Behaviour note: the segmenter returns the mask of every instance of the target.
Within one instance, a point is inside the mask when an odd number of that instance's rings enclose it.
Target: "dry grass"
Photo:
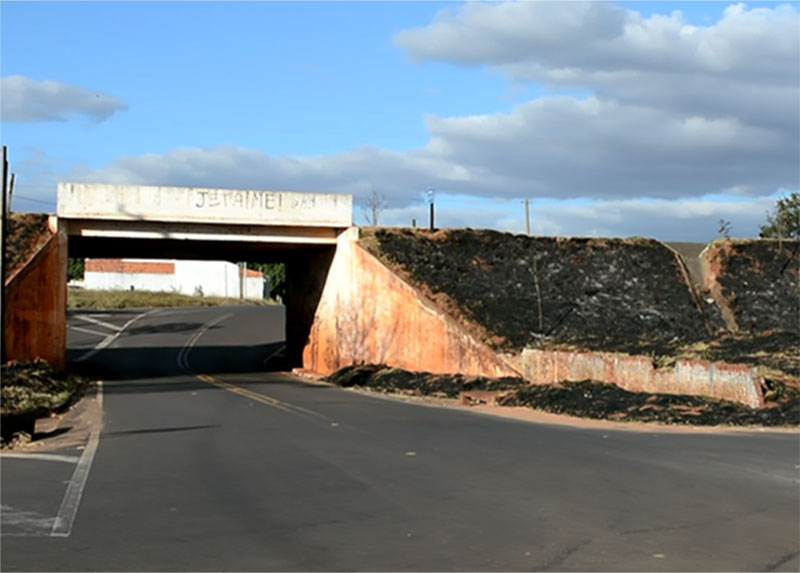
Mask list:
[[[73,309],[108,309],[207,306],[234,305],[242,304],[249,305],[268,305],[276,303],[270,299],[262,300],[241,300],[237,298],[186,295],[172,292],[156,292],[142,291],[69,289],[68,308]]]
[[[30,414],[42,416],[65,407],[85,386],[86,381],[82,378],[57,371],[41,358],[27,362],[11,362],[2,366],[2,405],[0,411],[4,415],[19,415]]]
[[[10,276],[13,272],[23,265],[30,256],[49,239],[52,234],[48,226],[48,215],[35,213],[11,213],[7,220],[6,240],[4,261],[6,277]]]

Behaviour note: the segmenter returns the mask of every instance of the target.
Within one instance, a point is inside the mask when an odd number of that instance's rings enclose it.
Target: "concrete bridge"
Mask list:
[[[58,214],[50,219],[53,236],[7,284],[6,350],[8,358],[24,360],[39,356],[59,367],[65,367],[66,346],[67,256],[272,261],[286,263],[287,280],[286,315],[286,354],[292,365],[325,374],[355,362],[386,363],[409,369],[495,376],[517,374],[517,370],[357,244],[359,232],[352,224],[352,196],[346,195],[268,191],[62,183],[58,186]]]
[[[535,383],[587,378],[614,382],[628,389],[709,395],[757,406],[762,404],[760,377],[751,366],[698,361],[678,362],[674,368],[653,369],[652,357],[525,349],[515,355],[497,351],[478,330],[451,314],[422,288],[415,287],[358,241],[360,231],[352,225],[352,196],[344,195],[265,191],[63,183],[59,185],[58,214],[49,220],[54,234],[6,284],[6,351],[9,359],[45,358],[57,367],[65,366],[66,346],[67,256],[247,260],[285,262],[287,274],[286,323],[287,357],[293,365],[324,374],[354,363],[385,364],[409,370],[477,376],[521,376]],[[693,283],[704,282],[730,329],[736,331],[736,321],[713,274],[691,276],[678,253],[654,242],[648,247],[664,267],[662,288],[654,299],[647,280],[641,280],[643,300],[664,300],[651,309],[660,315],[676,317],[671,325],[695,316],[698,329],[708,325]],[[748,281],[773,286],[758,269],[767,264],[787,266],[797,250],[779,255],[788,262],[778,264],[774,249],[756,245],[754,270],[737,279],[740,292]],[[615,240],[617,257],[628,260],[643,247],[641,241]],[[581,265],[554,240],[547,248],[562,264],[553,266],[556,273],[565,265]],[[707,247],[695,264],[719,274],[719,258]],[[796,293],[796,267],[782,278],[782,293]],[[461,256],[463,265],[484,272],[468,248]],[[616,281],[616,274],[601,279],[615,292],[629,288]],[[784,305],[789,322],[797,314],[781,302],[790,296],[768,299]],[[519,292],[515,302],[521,309],[532,301]],[[755,310],[775,307],[756,298]],[[621,311],[623,318],[638,312],[636,305]],[[581,289],[572,295],[579,301],[586,293]],[[450,245],[452,255],[466,247]],[[546,280],[560,281],[557,273]],[[764,324],[785,324],[772,320]]]
[[[9,356],[41,355],[60,367],[64,365],[66,337],[66,257],[147,258],[171,258],[201,260],[250,260],[287,263],[287,355],[298,365],[334,254],[338,236],[352,225],[352,199],[351,195],[272,191],[71,183],[59,183],[57,216],[51,219],[51,227],[55,234],[47,246],[20,276],[7,304],[9,316],[7,325]]]

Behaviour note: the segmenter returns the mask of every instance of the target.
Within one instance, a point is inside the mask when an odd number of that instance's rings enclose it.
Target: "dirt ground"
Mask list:
[[[509,407],[520,406],[556,414],[622,422],[653,422],[676,425],[796,427],[800,426],[800,389],[778,380],[769,380],[771,401],[764,408],[753,409],[738,403],[697,396],[630,392],[611,384],[588,381],[533,385],[520,378],[490,378],[410,372],[379,365],[358,365],[344,368],[329,376],[326,381],[342,387],[361,387],[395,394],[455,398],[463,391],[481,391],[498,392],[498,405]]]
[[[48,226],[48,214],[20,213],[11,213],[7,221],[5,256],[4,260],[6,277],[10,276],[36,249],[47,241],[52,234]]]

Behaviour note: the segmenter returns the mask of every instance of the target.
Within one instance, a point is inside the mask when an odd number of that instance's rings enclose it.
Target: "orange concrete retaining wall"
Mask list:
[[[438,373],[458,373],[488,376],[519,376],[518,372],[491,349],[471,336],[374,257],[356,244],[358,230],[352,227],[339,236],[337,248],[303,353],[304,369],[326,374],[353,363],[380,363],[405,369]]]
[[[613,383],[629,391],[644,391],[654,393],[685,394],[709,396],[743,403],[751,407],[759,407],[763,405],[760,380],[755,369],[745,365],[678,360],[674,368],[654,368],[651,358],[644,356],[632,356],[610,353],[587,353],[525,349],[517,361],[523,377],[534,383],[551,383],[563,381],[579,381],[589,379],[596,381]]]
[[[67,235],[63,225],[59,226],[56,218],[51,216],[50,225],[55,234],[14,274],[6,279],[5,318],[6,359],[23,361],[39,357],[45,359],[56,368],[64,369],[66,360],[66,314],[67,292],[66,282],[67,264]]]

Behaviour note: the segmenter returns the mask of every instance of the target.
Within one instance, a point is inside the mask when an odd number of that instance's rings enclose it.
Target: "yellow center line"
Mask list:
[[[231,316],[231,312],[208,323],[196,331],[178,355],[178,363],[185,370],[200,380],[207,383],[255,401],[289,413],[301,414],[329,422],[330,418],[317,412],[284,402],[270,396],[253,391],[204,373],[199,373],[191,369],[188,362],[188,354],[200,338],[209,328]]]
[[[270,396],[256,392],[206,374],[195,374],[196,378],[202,381],[263,404],[291,413],[308,415],[326,421],[331,421],[328,417],[313,411],[285,402],[279,400]]]

